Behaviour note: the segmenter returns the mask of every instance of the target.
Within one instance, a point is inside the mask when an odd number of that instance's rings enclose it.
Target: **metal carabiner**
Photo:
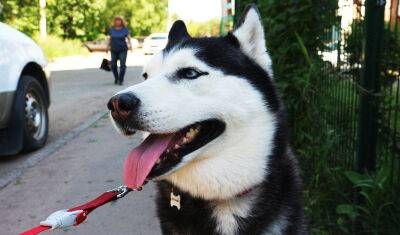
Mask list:
[[[123,197],[130,192],[134,190],[130,188],[126,187],[128,186],[121,185],[123,186],[120,186],[111,190],[107,191],[108,192],[114,192],[118,193],[117,196],[118,199]],[[137,190],[136,188],[135,190]]]

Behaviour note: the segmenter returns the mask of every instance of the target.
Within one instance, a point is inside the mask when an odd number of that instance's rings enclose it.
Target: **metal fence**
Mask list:
[[[323,105],[328,106],[324,108],[323,116],[333,141],[328,160],[332,167],[338,166],[347,169],[351,169],[372,171],[384,164],[390,164],[392,171],[392,180],[400,181],[400,55],[400,11],[399,0],[336,0],[338,4],[335,20],[331,22],[331,27],[326,29],[325,34],[320,36],[324,39],[325,48],[318,53],[325,63],[323,81],[320,91],[325,93]],[[253,0],[235,0],[237,14],[249,3],[254,3],[265,6],[268,2]]]
[[[326,76],[325,87],[330,106],[329,112],[324,114],[327,124],[331,129],[336,141],[333,145],[335,151],[331,151],[329,160],[332,165],[353,169],[372,171],[386,164],[391,166],[391,180],[400,182],[400,167],[399,163],[400,153],[400,62],[399,1],[367,1],[370,6],[365,6],[364,1],[340,0],[337,12],[337,21],[332,24],[332,28],[327,30],[325,37],[327,49],[320,53],[326,64],[325,71]]]

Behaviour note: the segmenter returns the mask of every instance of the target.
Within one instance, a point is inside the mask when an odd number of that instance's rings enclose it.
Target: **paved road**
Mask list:
[[[80,204],[94,198],[105,191],[121,184],[122,180],[122,166],[127,152],[140,142],[140,135],[129,139],[118,134],[114,130],[106,116],[76,138],[42,161],[36,166],[27,170],[20,178],[0,191],[0,235],[13,235],[35,225],[55,210],[69,208]],[[92,234],[101,235],[120,234],[153,235],[161,234],[155,214],[154,193],[154,185],[150,183],[140,192],[133,192],[117,202],[100,208],[93,212],[85,223],[77,227],[69,228],[67,232],[63,231],[54,232],[53,234]]]
[[[122,176],[122,165],[127,152],[140,141],[140,134],[130,139],[118,135],[112,128],[108,118],[103,117],[70,141],[48,154],[42,161],[32,167],[24,169],[19,177],[0,191],[0,234],[4,235],[17,233],[36,224],[52,212],[56,210],[70,207],[81,203],[93,198],[102,192],[121,184]],[[52,104],[49,111],[50,119],[50,125],[48,147],[55,144],[73,129],[92,119],[100,113],[106,111],[106,103],[109,97],[123,87],[114,85],[111,74],[96,69],[99,60],[104,55],[95,55],[89,58],[67,58],[51,64],[52,71]],[[160,234],[158,223],[155,218],[154,195],[154,186],[149,183],[142,192],[132,193],[122,200],[118,202],[99,209],[92,214],[87,222],[79,227],[53,234],[118,234],[122,233],[131,234]],[[38,155],[45,155],[45,149],[29,154],[24,154],[0,159],[0,180],[9,172],[17,168]],[[149,59],[139,54],[131,55],[124,87],[140,82],[141,64]]]
[[[51,105],[49,111],[49,116],[50,120],[49,127],[49,135],[47,144],[50,144],[98,112],[106,111],[106,102],[114,93],[123,88],[141,81],[142,64],[149,59],[138,52],[128,57],[128,66],[126,77],[126,81],[123,87],[114,85],[111,73],[102,71],[97,68],[101,60],[106,55],[102,54],[95,54],[89,57],[69,57],[60,59],[49,66],[52,71],[51,96]],[[33,154],[20,154],[16,156],[4,157],[0,157],[0,177],[20,164]]]

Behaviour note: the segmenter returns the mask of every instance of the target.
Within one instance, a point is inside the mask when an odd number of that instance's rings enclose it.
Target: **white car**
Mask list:
[[[48,108],[50,103],[49,84],[49,73],[46,69],[47,61],[42,50],[34,41],[24,34],[3,23],[0,23],[0,155],[10,155],[18,153],[22,150],[27,151],[31,151],[43,147],[47,139],[49,118],[48,117]]]
[[[167,44],[168,38],[168,34],[166,33],[153,33],[144,39],[143,46],[144,54],[155,54],[159,52],[164,49]]]

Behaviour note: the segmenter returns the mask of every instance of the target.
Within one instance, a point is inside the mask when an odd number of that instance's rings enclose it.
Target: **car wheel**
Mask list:
[[[21,113],[23,118],[22,124],[23,144],[23,151],[32,151],[42,147],[46,143],[48,132],[48,101],[45,94],[44,90],[40,83],[33,77],[28,75],[23,75],[20,81],[20,85],[18,89],[17,94],[19,97],[20,104],[14,104],[16,105],[20,105],[23,107],[18,109]]]

